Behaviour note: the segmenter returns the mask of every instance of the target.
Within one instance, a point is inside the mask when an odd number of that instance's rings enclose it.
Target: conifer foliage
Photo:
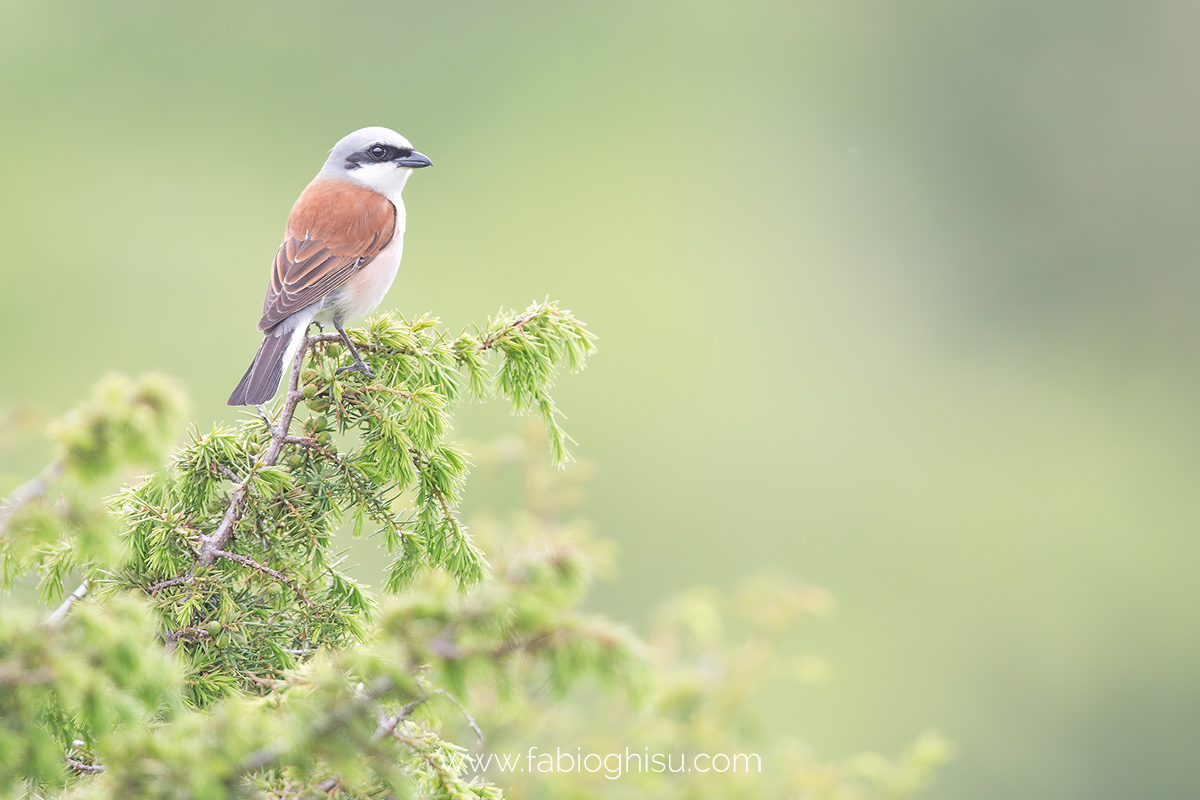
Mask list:
[[[471,457],[447,438],[456,402],[501,397],[515,413],[539,416],[553,464],[571,459],[550,390],[562,372],[581,370],[596,341],[584,324],[549,301],[504,313],[455,338],[427,316],[411,321],[386,313],[349,332],[373,375],[338,372],[351,361],[334,334],[311,334],[294,355],[289,385],[275,410],[234,426],[187,431],[185,444],[152,473],[103,498],[133,466],[157,463],[185,410],[179,391],[165,378],[105,379],[92,398],[54,427],[57,455],[41,474],[12,493],[0,512],[0,589],[37,574],[44,599],[61,604],[48,619],[6,606],[0,612],[0,796],[108,798],[349,797],[499,798],[505,776],[477,775],[468,748],[441,738],[450,729],[483,743],[473,706],[508,731],[523,696],[566,697],[582,678],[662,710],[673,708],[669,665],[622,626],[578,610],[592,571],[588,551],[558,539],[557,524],[522,544],[516,534],[488,541],[488,555],[458,516]],[[376,541],[387,566],[385,591],[373,593],[343,572],[337,532]]]

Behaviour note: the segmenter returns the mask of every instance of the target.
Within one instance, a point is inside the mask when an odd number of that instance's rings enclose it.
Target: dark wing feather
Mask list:
[[[275,258],[258,329],[268,333],[291,314],[321,299],[341,286],[376,257],[392,241],[396,227],[396,208],[385,196],[346,181],[324,179],[315,181],[306,188],[292,209],[284,239]]]

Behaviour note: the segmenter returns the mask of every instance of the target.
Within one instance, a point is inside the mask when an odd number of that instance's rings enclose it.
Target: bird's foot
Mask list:
[[[369,379],[373,379],[374,375],[373,370],[364,362],[359,358],[354,364],[340,368],[335,371],[335,376],[339,376],[345,373],[356,372],[361,372]]]

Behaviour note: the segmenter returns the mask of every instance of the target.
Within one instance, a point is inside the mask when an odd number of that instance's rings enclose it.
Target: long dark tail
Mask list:
[[[283,370],[283,358],[293,336],[281,331],[277,334],[266,335],[252,363],[228,400],[230,406],[256,405],[268,402],[277,392]]]

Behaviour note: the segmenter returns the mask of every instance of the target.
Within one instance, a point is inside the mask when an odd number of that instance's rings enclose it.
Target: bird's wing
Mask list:
[[[320,178],[309,184],[292,209],[283,241],[275,258],[265,299],[263,315],[258,324],[259,331],[269,332],[291,314],[315,302],[344,284],[354,275],[369,264],[392,240],[396,229],[396,208],[384,195],[346,181]]]

